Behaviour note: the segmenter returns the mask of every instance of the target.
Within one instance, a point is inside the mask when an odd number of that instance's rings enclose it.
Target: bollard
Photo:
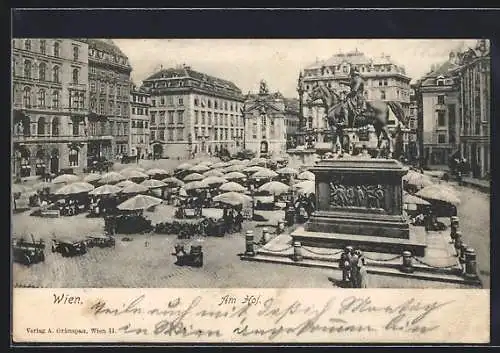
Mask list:
[[[301,261],[303,258],[302,253],[301,242],[297,241],[296,240],[293,244],[294,249],[293,260],[296,261]]]
[[[262,236],[260,242],[263,246],[264,245],[269,241],[269,231],[267,227],[264,227],[262,231]]]
[[[456,256],[459,257],[460,255],[460,250],[463,243],[462,239],[462,235],[460,231],[457,231],[455,235],[454,247],[456,251]]]
[[[254,245],[254,237],[253,232],[252,230],[248,230],[246,233],[245,239],[246,241],[246,248],[245,255],[248,256],[255,256]]]
[[[471,279],[476,279],[478,278],[477,271],[476,251],[472,248],[467,248],[465,251],[465,277]]]
[[[277,229],[277,233],[278,235],[283,233],[285,229],[285,221],[283,220],[279,220],[278,223]]]
[[[402,256],[402,264],[401,271],[407,273],[412,273],[414,270],[412,262],[412,255],[410,251],[403,251]]]
[[[459,252],[459,262],[463,264],[464,262],[465,264],[465,254],[468,247],[465,243],[462,243]]]

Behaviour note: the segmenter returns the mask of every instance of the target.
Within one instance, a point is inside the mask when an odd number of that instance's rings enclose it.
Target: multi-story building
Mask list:
[[[476,47],[461,53],[459,57],[460,63],[460,67],[456,70],[459,80],[460,95],[459,93],[460,110],[458,116],[458,121],[460,141],[460,149],[461,155],[469,161],[471,168],[472,176],[478,178],[482,178],[490,174],[490,135],[491,113],[490,109],[491,97],[491,82],[490,72],[491,68],[490,49],[490,44],[488,40],[479,40]]]
[[[298,90],[303,119],[302,129],[307,131],[309,135],[314,135],[314,139],[319,142],[327,142],[329,134],[328,124],[322,102],[318,100],[313,102],[309,101],[309,95],[315,84],[324,85],[335,91],[349,91],[348,83],[350,79],[350,70],[354,68],[358,69],[365,82],[365,97],[368,101],[373,100],[379,100],[397,103],[390,107],[396,118],[391,121],[390,129],[395,129],[400,123],[404,122],[409,113],[410,95],[410,78],[406,75],[404,67],[396,64],[388,55],[371,58],[356,50],[352,52],[336,54],[324,61],[318,61],[307,67],[300,73]],[[393,109],[397,104],[402,109]]]
[[[89,159],[104,157],[110,159],[118,155],[128,154],[130,121],[130,74],[132,70],[126,55],[109,39],[84,39],[88,44],[88,65],[89,69],[88,80],[90,96],[89,105],[90,113],[88,119],[88,155]]]
[[[416,84],[412,84],[410,90],[410,100],[408,117],[407,122],[407,127],[409,131],[408,146],[408,158],[410,162],[416,161],[419,155],[418,124],[418,99]]]
[[[261,81],[260,90],[258,94],[248,94],[245,101],[244,111],[245,129],[244,135],[245,137],[245,148],[255,152],[257,156],[264,157],[272,155],[280,155],[286,152],[286,124],[285,126],[286,108],[285,99],[280,92],[273,93],[269,93],[267,86],[264,81]]]
[[[299,129],[300,123],[300,117],[299,102],[297,98],[284,98],[285,108],[285,118],[286,138],[287,148],[293,148],[297,143],[297,133]]]
[[[85,127],[88,108],[88,46],[84,41],[73,39],[44,38],[42,39],[13,39],[12,46],[13,133],[12,131],[13,143],[12,169],[15,176],[24,177],[44,174],[48,172],[56,173],[63,169],[73,169],[76,173],[87,166],[87,138],[85,134]]]
[[[142,160],[148,156],[150,147],[149,142],[150,135],[149,124],[149,111],[151,104],[150,95],[142,88],[138,88],[136,85],[132,84],[130,94],[130,105],[131,109],[130,116],[129,154],[131,156],[136,156]]]
[[[459,127],[458,123],[459,109],[459,82],[455,71],[459,66],[456,52],[451,52],[449,60],[442,64],[434,67],[429,73],[419,80],[418,89],[421,101],[422,117],[421,135],[423,146],[423,166],[430,167],[438,167],[448,165],[449,157],[458,149],[459,143]]]
[[[243,147],[243,124],[242,109],[244,99],[240,89],[232,82],[196,71],[187,66],[174,68],[162,69],[143,81],[143,87],[151,94],[150,123],[150,143],[155,157],[175,157],[184,158],[201,153],[210,154],[226,149],[231,153]]]

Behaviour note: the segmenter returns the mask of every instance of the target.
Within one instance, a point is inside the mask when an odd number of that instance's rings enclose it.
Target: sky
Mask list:
[[[140,85],[144,79],[161,68],[167,68],[185,64],[198,71],[234,82],[244,93],[258,91],[260,80],[265,80],[271,92],[279,91],[287,97],[297,97],[296,87],[299,71],[318,60],[324,60],[340,52],[348,52],[356,49],[371,57],[389,54],[396,63],[405,67],[407,75],[414,81],[429,72],[432,65],[442,63],[447,60],[450,51],[475,45],[475,40],[445,39],[290,39],[112,39],[128,57],[133,69],[131,76],[133,81]]]

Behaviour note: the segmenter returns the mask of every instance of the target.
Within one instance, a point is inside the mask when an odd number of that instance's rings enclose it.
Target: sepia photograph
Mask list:
[[[490,40],[483,39],[195,39],[12,38],[12,275],[14,288],[454,288],[490,288]]]

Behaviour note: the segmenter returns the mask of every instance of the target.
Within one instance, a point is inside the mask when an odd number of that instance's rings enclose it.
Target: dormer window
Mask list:
[[[444,86],[445,82],[445,80],[443,76],[438,76],[436,82],[437,82],[437,86]]]

